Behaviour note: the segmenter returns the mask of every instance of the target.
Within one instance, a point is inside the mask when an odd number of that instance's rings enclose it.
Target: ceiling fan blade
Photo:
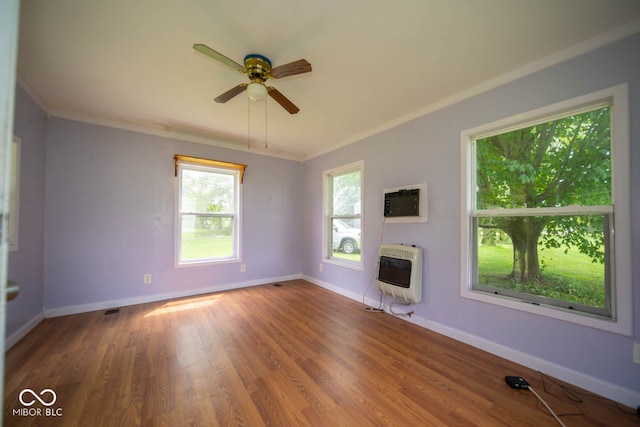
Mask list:
[[[194,44],[193,49],[236,70],[240,72],[244,72],[244,66],[236,62],[222,54],[218,52],[203,44]]]
[[[301,59],[296,61],[283,65],[276,67],[271,70],[271,77],[276,78],[281,78],[298,74],[306,73],[312,71],[312,68],[310,63],[304,59]]]
[[[287,98],[283,94],[273,87],[268,87],[268,94],[286,110],[291,114],[295,114],[299,112],[299,108],[295,105]]]
[[[241,93],[246,90],[247,86],[247,84],[243,83],[236,86],[215,98],[216,103],[224,103]]]

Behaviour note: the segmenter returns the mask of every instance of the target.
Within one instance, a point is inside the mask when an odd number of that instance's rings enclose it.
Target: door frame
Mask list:
[[[8,261],[8,221],[9,199],[10,153],[13,136],[14,112],[19,22],[19,0],[1,0],[0,5],[0,181],[2,185],[0,189],[0,343],[2,343],[2,350],[0,354],[0,402],[4,402],[4,365],[5,343],[6,313],[6,292]],[[0,411],[0,425],[2,425],[2,417],[3,411]]]

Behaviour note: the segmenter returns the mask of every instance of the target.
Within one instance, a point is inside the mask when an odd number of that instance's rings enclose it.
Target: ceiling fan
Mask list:
[[[217,97],[215,101],[223,104],[247,89],[250,99],[255,100],[263,99],[266,92],[286,110],[291,114],[296,114],[300,109],[274,87],[265,85],[265,82],[269,79],[277,79],[294,75],[305,73],[312,71],[311,64],[303,58],[299,60],[273,68],[271,62],[267,57],[257,54],[250,54],[245,56],[244,61],[244,66],[203,44],[194,44],[193,48],[197,51],[236,70],[248,76],[250,83],[242,83],[225,92]]]

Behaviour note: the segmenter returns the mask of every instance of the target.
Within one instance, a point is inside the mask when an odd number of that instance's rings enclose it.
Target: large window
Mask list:
[[[180,161],[176,161],[178,184],[177,240],[176,249],[178,264],[189,264],[239,259],[239,221],[240,179],[241,170]]]
[[[325,198],[325,256],[327,260],[358,267],[362,265],[361,255],[362,241],[362,163],[358,162],[325,172],[324,188]]]
[[[617,241],[626,226],[626,207],[615,202],[627,198],[628,167],[624,168],[625,148],[628,144],[613,138],[626,138],[614,132],[614,113],[623,114],[611,91],[607,96],[601,95],[537,112],[531,116],[501,123],[496,127],[462,133],[468,158],[467,203],[465,214],[466,264],[463,294],[476,293],[488,296],[495,301],[509,300],[534,306],[542,306],[615,322],[619,313],[616,297],[628,284],[629,277],[621,272],[629,267],[616,261],[624,258]],[[624,161],[613,162],[614,154]]]

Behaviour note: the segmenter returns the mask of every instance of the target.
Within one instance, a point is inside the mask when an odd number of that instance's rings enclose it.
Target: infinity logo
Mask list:
[[[37,400],[43,405],[48,407],[53,405],[56,401],[57,397],[56,393],[50,389],[45,389],[40,392],[40,395],[36,394],[33,390],[27,388],[21,391],[19,395],[19,399],[21,403],[25,406],[30,406],[34,404]],[[23,400],[23,396],[25,393],[29,393],[35,398],[30,401],[26,402]],[[47,393],[51,394],[52,398],[51,402],[47,402],[40,397]]]

